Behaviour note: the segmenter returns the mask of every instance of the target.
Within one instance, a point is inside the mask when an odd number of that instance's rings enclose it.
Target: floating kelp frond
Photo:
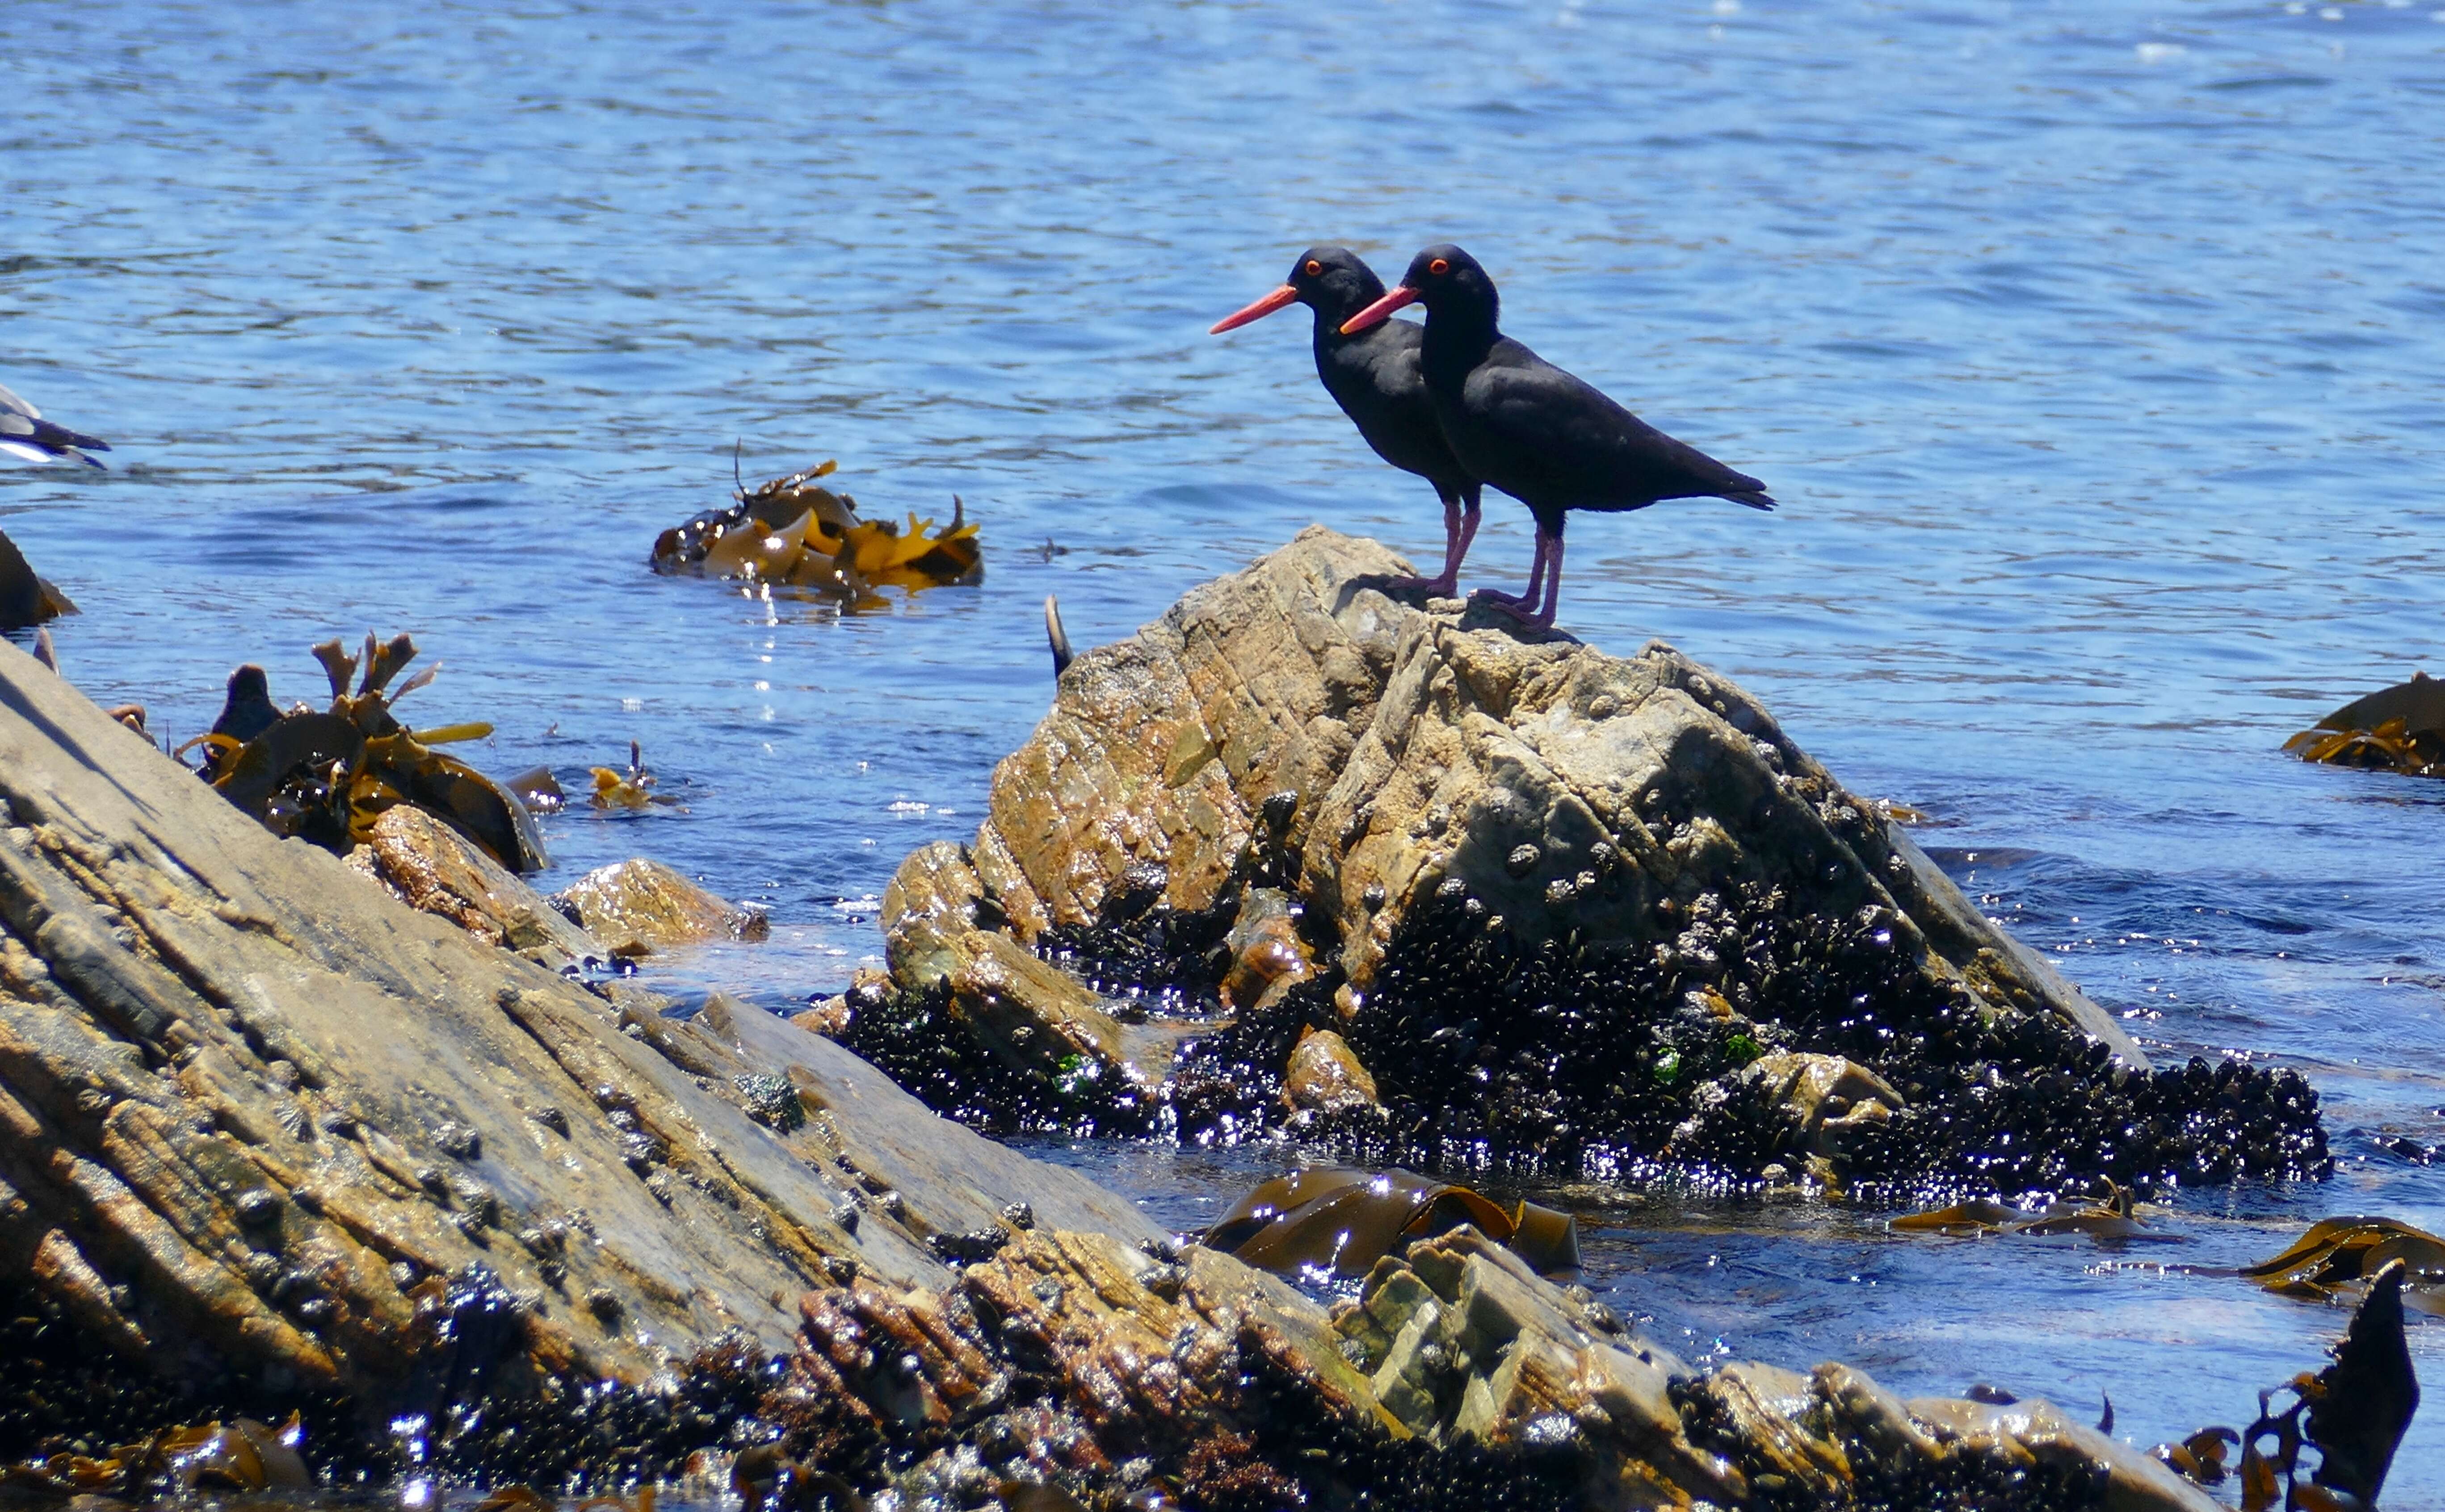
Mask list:
[[[2353,1294],[2390,1261],[2402,1260],[2406,1266],[2404,1303],[2417,1311],[2445,1317],[2445,1239],[2390,1218],[2349,1215],[2320,1221],[2281,1253],[2237,1273],[2279,1294],[2311,1300],[2330,1300]]]
[[[316,1483],[298,1450],[305,1437],[302,1418],[294,1414],[278,1430],[250,1417],[210,1422],[153,1435],[147,1442],[121,1447],[99,1458],[64,1452],[0,1468],[0,1486],[71,1497],[81,1492],[139,1493],[150,1485],[159,1490],[162,1476],[179,1490],[226,1489],[251,1493],[312,1487]]]
[[[2407,1267],[2398,1257],[2376,1269],[2330,1365],[2314,1374],[2305,1372],[2285,1386],[2259,1393],[2260,1416],[2239,1435],[2242,1512],[2272,1512],[2279,1503],[2286,1509],[2376,1508],[2397,1449],[2417,1406],[2419,1392],[2403,1330]],[[2318,1461],[2306,1484],[2301,1481],[2300,1452],[2305,1446],[2318,1450]],[[2292,1400],[2279,1411],[2271,1403],[2287,1392]]]
[[[2349,703],[2286,742],[2284,747],[2309,762],[2395,771],[2412,775],[2445,776],[2445,684],[2422,673],[2410,680]]]
[[[1498,1243],[1506,1244],[1540,1270],[1564,1269],[1579,1263],[1575,1217],[1521,1201],[1510,1212],[1470,1189],[1434,1181],[1402,1170],[1374,1172],[1346,1168],[1312,1167],[1263,1183],[1245,1195],[1204,1237],[1203,1243],[1259,1267],[1283,1271],[1331,1268],[1345,1276],[1364,1276],[1379,1258],[1409,1243],[1470,1224]]]
[[[2100,1239],[2170,1239],[2177,1237],[2150,1228],[2135,1217],[2132,1192],[2107,1180],[2105,1196],[2091,1200],[2059,1200],[2041,1209],[2019,1209],[1989,1199],[1975,1199],[1942,1208],[1894,1218],[1888,1226],[1894,1231],[1930,1233],[1954,1237],[1984,1237],[1989,1235],[2045,1237],[2075,1234]]]
[[[333,692],[328,710],[281,710],[271,701],[264,669],[249,663],[233,673],[223,710],[210,732],[184,743],[174,754],[200,746],[205,752],[198,775],[276,834],[301,837],[339,854],[365,841],[381,814],[399,803],[410,803],[443,821],[513,871],[536,871],[549,863],[530,812],[513,794],[464,763],[431,749],[432,745],[483,738],[494,728],[487,721],[446,725],[420,733],[410,731],[392,714],[393,700],[431,681],[429,669],[387,694],[383,691],[419,654],[404,634],[383,643],[369,634],[361,655],[348,656],[335,640],[313,648]],[[355,693],[345,691],[361,671]]]
[[[676,805],[680,800],[653,792],[657,779],[643,767],[640,743],[631,740],[629,763],[625,770],[599,766],[588,768],[595,785],[587,802],[594,808],[612,810],[641,810],[654,804]]]
[[[853,498],[821,487],[814,481],[832,472],[836,464],[830,463],[736,492],[732,507],[700,515],[659,536],[650,561],[657,573],[721,577],[776,588],[795,588],[859,600],[872,599],[878,588],[898,587],[908,591],[981,581],[981,552],[977,527],[964,520],[963,503],[955,495],[953,519],[946,528],[910,513],[905,523],[859,518]]]
[[[35,574],[25,558],[5,533],[0,531],[0,629],[22,629],[38,625],[61,616],[80,613],[75,604],[52,583]]]

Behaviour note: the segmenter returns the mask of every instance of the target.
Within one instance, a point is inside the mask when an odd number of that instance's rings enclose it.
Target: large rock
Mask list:
[[[1587,1297],[1534,1275],[1510,1252],[1463,1228],[1380,1262],[1358,1299],[1331,1315],[1283,1282],[1207,1249],[1150,1253],[1097,1235],[1042,1231],[1016,1236],[942,1292],[859,1282],[805,1299],[803,1346],[764,1407],[787,1452],[871,1494],[888,1487],[903,1504],[1127,1505],[1592,1509],[1961,1507],[2210,1512],[2217,1503],[2156,1462],[2040,1403],[1901,1402],[1857,1370],[1831,1364],[1809,1375],[1754,1363],[1697,1374]]]
[[[1030,1161],[941,1119],[841,1047],[767,1014],[713,1007],[683,1022],[647,993],[606,998],[390,897],[326,852],[269,833],[21,652],[0,646],[0,1290],[26,1305],[52,1309],[141,1378],[228,1400],[347,1397],[367,1422],[487,1393],[551,1395],[554,1382],[657,1380],[717,1340],[774,1351],[793,1338],[800,1295],[849,1270],[904,1286],[946,1282],[934,1240],[991,1230],[1015,1202],[1052,1224],[1138,1240],[1158,1233],[1134,1208],[1073,1172]]]
[[[1698,1107],[1693,1093],[1775,1050],[1846,1057],[1896,1093],[1879,1128],[1842,1131],[1847,1161],[1871,1179],[1943,1174],[2035,1187],[2099,1171],[2127,1180],[2316,1172],[2326,1161],[2312,1092],[2293,1074],[2196,1067],[2158,1077],[2111,1017],[1974,907],[1876,805],[1848,793],[1739,688],[1658,643],[1629,658],[1394,601],[1359,581],[1402,564],[1376,544],[1313,527],[1248,570],[1200,587],[1134,637],[1078,656],[1031,741],[997,766],[987,816],[968,847],[934,846],[908,859],[885,900],[887,946],[904,987],[938,988],[946,953],[978,954],[972,934],[1005,935],[1099,982],[1237,1009],[1234,1029],[1202,1040],[1175,1097],[1184,1123],[1220,1116],[1260,1122],[1301,1027],[1336,1029],[1378,1080],[1393,1136],[1427,1153],[1479,1145],[1543,1168],[1614,1169],[1654,1156]],[[1687,1158],[1746,1172],[1826,1140],[1776,1119],[1715,1129]],[[1754,1077],[1724,1093],[1736,1110],[1772,1101]],[[1278,888],[1297,906],[1291,915],[1260,905]]]

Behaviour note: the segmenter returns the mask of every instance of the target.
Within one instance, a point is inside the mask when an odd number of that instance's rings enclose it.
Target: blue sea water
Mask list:
[[[1276,283],[1306,243],[1346,241],[1391,274],[1421,243],[1463,241],[1502,281],[1508,329],[1665,427],[1773,485],[1777,515],[1694,502],[1576,525],[1561,614],[1583,639],[1623,653],[1658,635],[1740,679],[1853,787],[1920,807],[1956,876],[2165,1055],[2243,1053],[2302,1067],[2324,1095],[2342,1170],[2317,1188],[2187,1193],[2162,1222],[2187,1241],[2127,1255],[2075,1245],[1925,1244],[1824,1211],[1640,1210],[1591,1234],[1589,1279],[1689,1354],[1859,1362],[1905,1392],[1991,1383],[2086,1409],[2105,1393],[2135,1444],[2250,1415],[2253,1392],[2313,1363],[2342,1314],[2157,1266],[2254,1259],[2319,1215],[2363,1209],[2445,1226],[2445,1177],[2392,1148],[2445,1143],[2445,787],[2297,765],[2276,747],[2329,708],[2428,663],[2437,646],[2445,496],[2445,8],[2413,4],[1283,3],[366,6],[14,1],[0,22],[0,381],[113,445],[112,470],[0,472],[0,525],[85,611],[53,628],[68,676],[179,737],[207,727],[232,665],[263,661],[280,697],[313,695],[312,640],[405,629],[449,669],[419,700],[428,720],[492,719],[488,769],[614,764],[633,738],[680,807],[551,822],[558,876],[643,851],[774,909],[776,943],[695,964],[779,1001],[835,985],[876,949],[875,896],[903,853],[973,829],[993,761],[1023,739],[1050,694],[1037,605],[1056,592],[1075,640],[1111,639],[1317,518],[1433,559],[1441,531],[1428,489],[1375,462],[1317,388],[1295,315],[1214,340],[1204,326]],[[868,510],[980,521],[989,576],[858,617],[646,574],[652,535],[726,494],[736,441],[751,482],[832,455]],[[1067,1152],[1187,1226],[1265,1161],[1095,1145]],[[2388,1505],[2445,1506],[2445,1412],[2415,1423]],[[1516,588],[1528,562],[1524,512],[1493,503],[1468,580]],[[2421,1326],[2413,1351],[2435,1378],[2445,1332]]]

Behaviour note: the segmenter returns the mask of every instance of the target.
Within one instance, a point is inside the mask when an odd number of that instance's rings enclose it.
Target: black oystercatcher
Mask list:
[[[1540,629],[1552,625],[1558,599],[1567,510],[1627,511],[1670,498],[1714,496],[1765,510],[1775,507],[1762,483],[1651,427],[1586,382],[1546,361],[1498,329],[1499,296],[1489,276],[1466,251],[1446,243],[1418,252],[1400,284],[1344,323],[1343,331],[1365,332],[1406,304],[1422,301],[1428,311],[1419,362],[1434,413],[1451,451],[1470,474],[1526,504],[1538,523],[1538,538],[1530,585],[1523,597],[1482,591],[1479,596]]]
[[[39,410],[6,388],[0,386],[0,452],[29,461],[75,460],[99,469],[105,465],[80,450],[110,451],[107,442],[65,429],[42,418]]]
[[[1299,255],[1285,285],[1211,327],[1210,335],[1232,330],[1297,302],[1314,311],[1314,353],[1320,379],[1375,452],[1389,464],[1429,480],[1445,506],[1447,555],[1436,579],[1391,579],[1384,586],[1426,590],[1430,596],[1448,597],[1456,590],[1457,574],[1480,521],[1480,485],[1455,459],[1437,421],[1420,373],[1421,327],[1409,323],[1382,322],[1357,334],[1345,334],[1343,323],[1380,299],[1385,286],[1362,259],[1342,247],[1314,247]]]

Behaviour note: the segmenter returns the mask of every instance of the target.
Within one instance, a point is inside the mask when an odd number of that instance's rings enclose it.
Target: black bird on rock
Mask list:
[[[1482,590],[1480,596],[1532,626],[1550,627],[1558,603],[1566,515],[1569,510],[1628,511],[1670,498],[1714,496],[1768,511],[1775,507],[1764,485],[1650,426],[1586,382],[1544,360],[1498,328],[1498,291],[1481,265],[1458,246],[1444,244],[1420,250],[1396,286],[1344,322],[1343,331],[1364,333],[1408,304],[1424,303],[1428,312],[1419,361],[1441,433],[1468,473],[1526,504],[1538,525],[1538,538],[1530,585],[1522,597]]]
[[[45,420],[35,407],[6,388],[0,386],[0,452],[29,461],[74,460],[100,469],[105,465],[79,450],[110,451],[107,443]]]
[[[1285,285],[1213,325],[1208,334],[1222,334],[1297,303],[1314,311],[1313,351],[1321,381],[1377,454],[1392,466],[1428,479],[1444,502],[1447,553],[1438,577],[1390,580],[1384,587],[1423,590],[1432,597],[1448,597],[1456,591],[1458,571],[1480,523],[1480,484],[1456,459],[1436,420],[1420,370],[1421,326],[1406,322],[1383,322],[1354,334],[1344,332],[1344,323],[1383,297],[1384,284],[1362,259],[1342,247],[1318,246],[1299,255]]]

